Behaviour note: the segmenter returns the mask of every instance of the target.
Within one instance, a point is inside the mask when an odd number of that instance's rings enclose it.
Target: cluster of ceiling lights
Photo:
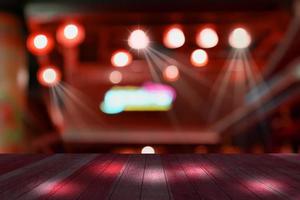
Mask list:
[[[205,49],[212,48],[218,45],[219,39],[218,35],[215,29],[210,27],[203,28],[196,34],[195,41],[199,48],[193,51],[190,56],[190,61],[193,66],[200,67],[207,65],[209,57]],[[60,44],[67,48],[71,48],[80,44],[85,39],[85,31],[83,27],[76,23],[67,23],[69,24],[64,24],[57,29],[56,36],[56,41]],[[49,54],[54,48],[55,41],[49,34],[43,33],[33,33],[28,38],[27,43],[27,47],[34,55],[41,56]],[[166,48],[175,49],[182,47],[186,41],[185,35],[183,29],[179,26],[172,26],[166,30],[163,39],[163,43]],[[229,45],[236,49],[243,49],[248,47],[251,42],[251,36],[244,28],[238,27],[231,32],[228,38]],[[53,86],[59,83],[61,76],[59,70],[55,67],[51,66],[47,66],[40,69],[38,73],[38,79],[42,85],[49,86]],[[136,29],[131,32],[128,38],[128,44],[132,49],[139,50],[144,50],[150,45],[150,39],[146,32],[141,29]],[[112,53],[111,62],[114,67],[124,67],[130,65],[133,59],[131,53],[127,50],[123,49]],[[165,66],[163,73],[164,79],[168,81],[176,81],[179,77],[179,71],[176,65]],[[116,70],[111,72],[108,78],[114,84],[119,84],[122,80],[122,73]]]
[[[202,67],[207,65],[209,57],[205,49],[216,47],[219,42],[219,38],[217,33],[215,29],[210,27],[205,27],[200,30],[196,35],[195,39],[196,43],[200,48],[196,49],[191,53],[190,57],[190,61],[193,66],[198,67]],[[176,49],[181,47],[186,43],[185,35],[182,28],[179,26],[172,26],[165,31],[163,39],[163,43],[166,48],[172,49]],[[251,41],[251,37],[247,30],[243,28],[239,27],[232,30],[228,38],[228,41],[231,47],[237,49],[245,49],[250,45]],[[147,48],[150,44],[150,40],[146,32],[140,29],[136,29],[129,34],[128,43],[129,47],[136,50],[142,50]],[[124,67],[128,65],[132,62],[132,56],[129,51],[125,50],[120,50],[113,53],[111,60],[112,65],[116,67]],[[171,82],[175,81],[179,79],[179,72],[178,67],[174,65],[164,67],[163,76],[165,80]],[[112,84],[116,81],[111,80]]]

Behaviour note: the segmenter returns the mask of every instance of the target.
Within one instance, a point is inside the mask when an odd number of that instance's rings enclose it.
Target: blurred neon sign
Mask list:
[[[171,87],[167,85],[152,83],[145,83],[142,87],[130,86],[115,86],[113,87],[105,93],[104,101],[101,103],[100,108],[104,113],[109,114],[115,114],[120,113],[126,111],[167,111],[171,109],[174,100],[176,96],[175,94],[175,90]]]

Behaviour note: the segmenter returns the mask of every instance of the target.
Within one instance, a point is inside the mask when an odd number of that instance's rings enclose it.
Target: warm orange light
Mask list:
[[[175,49],[173,48],[178,48],[184,45],[185,41],[185,36],[183,32],[180,28],[176,27],[174,27],[170,29],[165,33],[163,41],[164,45],[168,48]]]
[[[201,49],[196,49],[198,50],[194,50],[191,55],[190,60],[192,64],[193,65],[197,67],[201,67],[206,65],[208,62],[208,56],[206,52],[207,51],[205,51]]]
[[[153,147],[149,146],[146,146],[142,148],[141,153],[142,154],[155,154],[155,149]]]
[[[199,46],[203,48],[211,48],[215,47],[218,43],[219,39],[217,34],[215,30],[211,28],[204,28],[198,33],[196,37],[196,41]]]
[[[171,66],[166,67],[163,72],[163,76],[166,81],[170,81],[171,82],[175,81],[179,79],[179,72],[178,68],[174,65],[169,65]]]
[[[61,74],[59,70],[55,67],[50,66],[48,67],[44,67],[39,70],[37,76],[39,83],[45,86],[50,87],[57,85],[60,82],[61,78]]]
[[[75,23],[70,23],[62,25],[58,28],[56,36],[59,43],[66,47],[73,47],[78,45],[83,42],[83,41],[85,37],[85,32],[84,28],[80,25]]]
[[[116,70],[114,71],[112,71],[109,76],[109,79],[111,83],[116,84],[120,83],[121,82],[123,78],[122,73]]]
[[[27,40],[27,47],[28,49],[32,54],[40,56],[41,55],[45,55],[47,54],[53,49],[54,45],[53,39],[48,35],[46,34],[38,33],[34,33],[30,35]]]
[[[124,50],[119,50],[121,51],[117,51],[114,53],[113,54],[111,58],[111,62],[113,66],[118,67],[124,67],[128,65],[132,62],[132,57],[130,53],[128,51]]]
[[[128,39],[128,45],[132,48],[138,50],[144,49],[148,47],[150,40],[149,42],[149,37],[147,35],[144,31],[140,29],[137,29],[132,32],[131,33]]]

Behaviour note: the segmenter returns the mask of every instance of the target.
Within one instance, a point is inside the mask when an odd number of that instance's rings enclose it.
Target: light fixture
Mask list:
[[[132,56],[131,55],[128,51],[124,50],[120,50],[115,52],[114,52],[111,58],[111,62],[113,66],[118,67],[124,67],[130,64],[132,60]]]
[[[114,71],[112,71],[109,76],[109,79],[111,83],[116,84],[120,83],[121,82],[123,78],[122,73],[116,70]]]
[[[192,64],[193,65],[197,67],[201,67],[206,65],[208,62],[208,56],[205,50],[201,49],[198,49],[193,51],[190,57],[190,60]]]
[[[150,40],[149,42],[149,37],[147,35],[144,31],[140,29],[137,29],[132,32],[131,33],[128,39],[128,45],[132,48],[138,50],[144,49],[148,47]]]
[[[146,146],[142,148],[141,153],[142,154],[155,154],[155,149],[153,147],[149,146]]]
[[[179,79],[179,72],[178,68],[174,65],[170,65],[166,67],[163,72],[163,76],[166,81],[170,81],[171,82],[175,81]]]
[[[217,34],[215,30],[211,28],[204,28],[197,34],[196,39],[196,43],[202,48],[211,48],[215,47],[218,43],[219,39]]]
[[[85,37],[85,32],[84,28],[80,25],[76,23],[70,23],[62,25],[58,28],[56,36],[59,43],[66,47],[74,47],[82,43]]]
[[[39,70],[37,76],[38,80],[40,84],[45,86],[50,87],[57,85],[60,82],[61,78],[61,74],[59,70],[56,67],[50,66],[46,67],[44,67]]]
[[[178,48],[184,45],[185,41],[185,36],[183,32],[180,28],[176,27],[175,27],[168,29],[164,36],[163,42],[166,47],[171,49]]]
[[[230,33],[229,40],[229,44],[234,48],[238,49],[242,49],[246,48],[250,45],[251,41],[251,37],[249,33],[243,28],[236,28]]]
[[[53,39],[48,35],[43,33],[32,33],[27,39],[27,47],[29,51],[35,55],[42,56],[40,55],[45,55],[47,54],[53,49],[54,45]]]

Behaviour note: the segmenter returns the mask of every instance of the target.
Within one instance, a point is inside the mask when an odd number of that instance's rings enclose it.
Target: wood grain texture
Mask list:
[[[286,199],[300,199],[300,156],[295,154],[291,155],[248,155],[244,154],[236,155],[227,155],[211,154],[201,155],[197,154],[183,155],[128,155],[106,154],[66,154],[44,155],[13,155],[5,154],[0,156],[0,200],[26,199],[59,200],[100,200],[104,199],[121,200],[136,200],[140,199],[147,200],[194,200],[203,199],[208,200],[219,199],[265,199],[269,200]]]

